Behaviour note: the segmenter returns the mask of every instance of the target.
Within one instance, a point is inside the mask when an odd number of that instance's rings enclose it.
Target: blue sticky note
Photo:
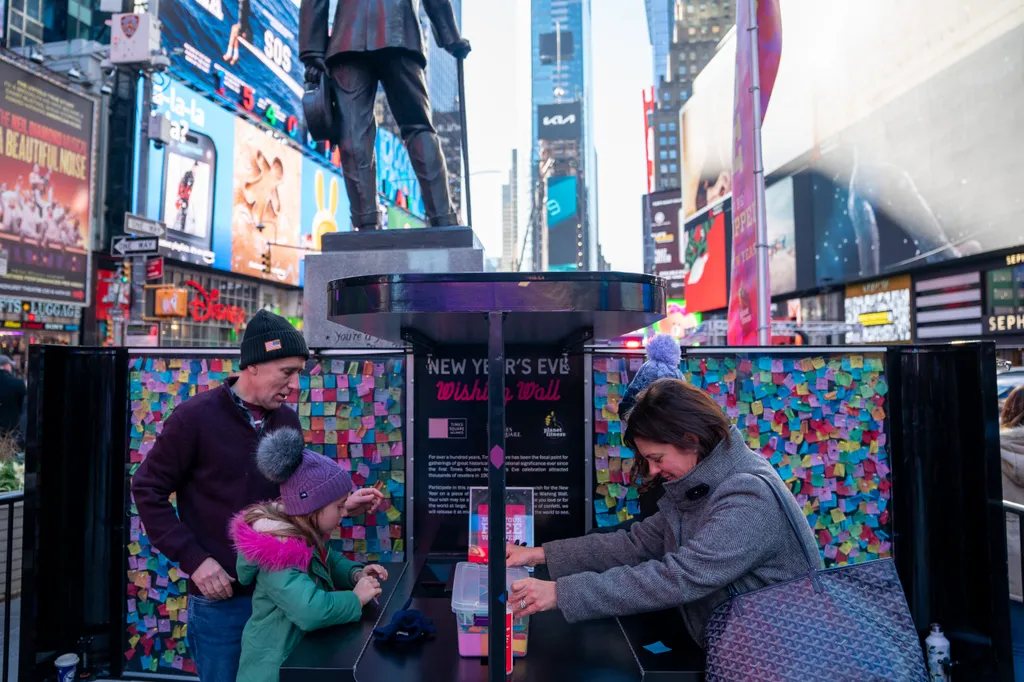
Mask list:
[[[666,653],[672,650],[659,640],[659,641],[643,646],[643,648],[649,651],[654,654],[659,654]]]

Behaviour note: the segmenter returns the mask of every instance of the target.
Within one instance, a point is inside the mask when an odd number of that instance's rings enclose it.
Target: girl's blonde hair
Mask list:
[[[326,548],[325,538],[319,530],[318,522],[320,510],[315,511],[305,515],[293,516],[286,514],[278,503],[272,502],[265,502],[250,506],[243,513],[244,522],[251,527],[257,520],[266,519],[281,522],[288,526],[274,532],[274,534],[286,537],[296,537],[304,540],[311,546],[323,552]]]

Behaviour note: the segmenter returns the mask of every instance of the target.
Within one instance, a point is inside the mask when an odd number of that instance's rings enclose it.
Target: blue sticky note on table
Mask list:
[[[672,650],[659,640],[659,641],[644,646],[643,648],[649,651],[654,654],[659,654],[666,653]]]

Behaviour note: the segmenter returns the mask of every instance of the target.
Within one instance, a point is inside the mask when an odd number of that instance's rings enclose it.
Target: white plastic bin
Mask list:
[[[456,567],[452,596],[452,609],[456,616],[458,624],[459,654],[464,657],[488,657],[488,565],[465,562],[459,562]],[[513,656],[522,658],[527,652],[529,617],[514,620],[513,627]],[[506,586],[510,591],[512,582],[529,577],[527,569],[522,567],[506,568]],[[504,612],[498,618],[499,627],[504,621]]]

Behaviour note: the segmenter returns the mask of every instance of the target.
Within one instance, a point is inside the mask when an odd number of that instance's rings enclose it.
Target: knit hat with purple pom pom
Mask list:
[[[679,367],[681,359],[681,350],[679,344],[672,336],[665,334],[655,335],[646,345],[647,361],[643,364],[627,387],[619,406],[618,414],[624,418],[633,407],[637,395],[655,380],[663,378],[684,379]]]

